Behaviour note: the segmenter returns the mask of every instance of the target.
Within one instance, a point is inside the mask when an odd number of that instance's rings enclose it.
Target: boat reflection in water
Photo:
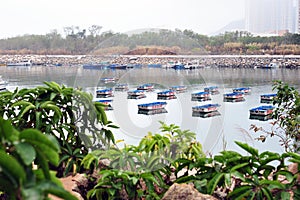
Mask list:
[[[208,112],[209,113],[201,112],[193,111],[192,113],[192,117],[196,117],[207,118],[221,115],[218,111]]]
[[[157,100],[169,100],[176,99],[178,98],[174,95],[172,96],[157,96]]]
[[[138,111],[138,114],[150,115],[154,115],[159,114],[167,113],[167,110],[164,108],[161,109],[150,110],[146,110],[140,109]]]
[[[243,98],[230,99],[232,98],[224,98],[224,102],[229,102],[233,103],[238,102],[244,102],[245,100],[245,98],[241,97]]]
[[[272,115],[258,115],[250,114],[250,115],[249,119],[254,120],[264,121],[268,121],[268,120],[272,119]]]
[[[201,102],[213,100],[209,97],[203,97],[205,98],[199,97],[193,97],[192,96],[191,101],[196,101]]]

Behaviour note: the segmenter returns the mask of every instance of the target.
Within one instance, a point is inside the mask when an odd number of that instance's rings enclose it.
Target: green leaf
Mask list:
[[[252,191],[252,186],[246,185],[245,186],[241,186],[236,188],[231,192],[229,194],[227,197],[228,198],[234,199],[236,200],[245,199],[245,196],[246,198],[248,194],[249,195]]]
[[[0,135],[3,135],[5,139],[6,139],[11,142],[17,141],[19,139],[18,135],[19,137],[19,132],[12,127],[14,126],[12,126],[10,121],[1,119],[0,124],[1,124],[0,127],[1,127],[0,131]]]
[[[225,173],[217,173],[208,183],[208,192],[209,194],[213,194],[214,190],[215,192],[216,187],[219,183],[219,181],[223,178],[224,174]]]
[[[34,148],[31,144],[25,142],[23,143],[19,143],[15,145],[16,149],[17,152],[23,161],[25,165],[29,166],[33,161],[36,157],[36,152]]]
[[[53,139],[48,139],[50,138],[39,131],[35,129],[26,129],[21,132],[20,131],[20,136],[19,136],[21,140],[23,139],[29,143],[38,144],[43,144],[50,147],[51,148],[55,151],[58,152],[59,150],[57,143],[55,143],[54,144]]]
[[[271,191],[270,191],[266,188],[261,188],[264,195],[268,200],[273,200],[272,194]]]
[[[1,150],[0,151],[0,168],[2,168],[2,170],[10,176],[14,178],[17,183],[22,182],[23,184],[25,180],[26,182],[26,173],[24,169],[15,158],[5,152]]]
[[[281,199],[284,199],[282,200],[287,199],[291,199],[291,194],[288,192],[281,192],[281,196],[280,194]]]
[[[242,163],[240,164],[235,166],[231,168],[230,172],[232,173],[233,172],[248,165],[250,164],[248,163]]]
[[[258,156],[258,150],[253,148],[247,144],[246,143],[242,143],[237,141],[235,141],[235,143],[249,153],[253,156]]]

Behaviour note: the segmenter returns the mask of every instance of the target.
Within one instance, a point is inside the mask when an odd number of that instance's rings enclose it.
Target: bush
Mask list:
[[[4,120],[0,117],[0,195],[5,199],[47,199],[48,195],[51,194],[64,199],[75,200],[77,199],[66,191],[63,188],[59,180],[55,176],[55,172],[51,172],[49,169],[49,163],[55,166],[59,165],[59,158],[60,146],[53,136],[43,134],[39,131],[35,129],[25,129],[20,132],[14,128],[8,120]]]

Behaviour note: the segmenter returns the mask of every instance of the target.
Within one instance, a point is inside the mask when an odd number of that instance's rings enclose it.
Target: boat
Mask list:
[[[213,95],[218,94],[219,94],[218,86],[209,86],[211,87],[206,87],[205,86],[204,91],[209,93]]]
[[[238,92],[234,92],[230,93],[227,93],[223,95],[224,99],[243,99],[244,97],[244,93]]]
[[[144,93],[145,95],[144,90],[132,90],[127,92],[128,95],[137,96],[144,95]]]
[[[205,104],[207,105],[196,106],[192,107],[192,111],[194,112],[198,112],[207,113],[217,111],[220,106],[219,104]]]
[[[196,117],[207,118],[221,115],[218,111],[214,111],[206,113],[204,112],[194,112],[193,110],[192,115],[192,117]]]
[[[118,84],[114,87],[115,91],[127,91],[129,89],[128,84],[124,83],[126,84]]]
[[[114,77],[103,77],[105,78],[101,78],[100,81],[106,83],[113,83],[117,81],[118,79]]]
[[[171,61],[167,62],[167,63],[162,65],[161,67],[164,68],[168,68],[166,69],[174,67],[175,63]]]
[[[113,100],[109,99],[102,99],[100,100],[96,100],[96,102],[99,102],[105,105],[105,110],[113,110],[113,108],[111,104]]]
[[[159,96],[158,95],[157,100],[169,100],[176,99],[178,98],[174,95],[172,96]]]
[[[209,98],[210,96],[211,95],[207,92],[195,92],[197,93],[192,93],[192,98]]]
[[[107,67],[110,69],[127,69],[127,65],[125,64],[112,64]]]
[[[12,67],[15,66],[24,66],[28,67],[29,65],[29,67],[33,65],[32,64],[31,60],[26,60],[22,61],[13,63],[8,63],[5,65],[10,67],[11,65]]]
[[[141,90],[152,91],[154,89],[154,85],[152,84],[151,84],[147,83],[149,84],[144,84],[137,87],[137,90]]]
[[[171,86],[173,87],[169,88],[177,93],[185,92],[187,89],[187,87],[182,85],[178,85],[180,86]]]
[[[159,97],[166,97],[175,96],[175,92],[172,90],[163,90],[165,91],[158,92],[157,95]]]
[[[99,69],[97,70],[106,69],[108,65],[109,64],[97,63],[89,63],[87,64],[83,64],[83,69]]]
[[[251,92],[251,88],[249,87],[242,87],[238,88],[234,88],[233,91],[233,92],[237,92],[246,94],[250,94]]]
[[[104,98],[111,97],[113,96],[113,92],[112,88],[108,88],[104,89],[100,89],[96,91],[96,94],[97,98],[102,98],[100,97]]]
[[[188,67],[184,64],[178,63],[172,66],[172,68],[176,70],[179,70],[188,69],[190,68],[186,68]]]
[[[277,94],[275,93],[273,94],[264,94],[260,95],[261,104],[262,103],[271,103],[277,96]]]
[[[143,110],[156,110],[166,108],[164,107],[168,104],[165,102],[153,102],[149,103],[141,104],[138,105],[138,109]]]
[[[127,70],[128,69],[133,68],[141,68],[142,66],[142,64],[134,63],[130,63],[126,65]]]
[[[130,99],[137,99],[146,98],[146,96],[144,92],[144,90],[132,90],[127,92],[128,96],[127,98]]]
[[[251,116],[252,115],[257,115],[264,116],[271,115],[273,113],[273,109],[276,107],[269,105],[267,106],[261,106],[253,108],[249,110]]]
[[[271,63],[264,65],[259,66],[258,68],[269,69],[275,69],[279,68],[279,64],[275,62],[271,62]]]
[[[151,115],[159,114],[166,113],[167,113],[167,111],[164,107],[163,109],[148,110],[139,109],[138,112],[138,114]]]

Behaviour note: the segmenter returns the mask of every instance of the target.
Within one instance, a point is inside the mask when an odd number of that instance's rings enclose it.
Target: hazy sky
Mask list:
[[[58,32],[63,33],[63,27],[72,26],[78,26],[82,29],[86,29],[93,25],[99,25],[103,27],[103,31],[111,30],[114,32],[124,32],[147,28],[166,28],[171,29],[178,28],[182,30],[186,29],[190,29],[198,33],[205,34],[213,33],[232,21],[243,19],[245,14],[244,0],[6,0],[1,2],[0,16],[1,22],[0,38],[4,38],[26,34],[45,34],[56,28]]]

